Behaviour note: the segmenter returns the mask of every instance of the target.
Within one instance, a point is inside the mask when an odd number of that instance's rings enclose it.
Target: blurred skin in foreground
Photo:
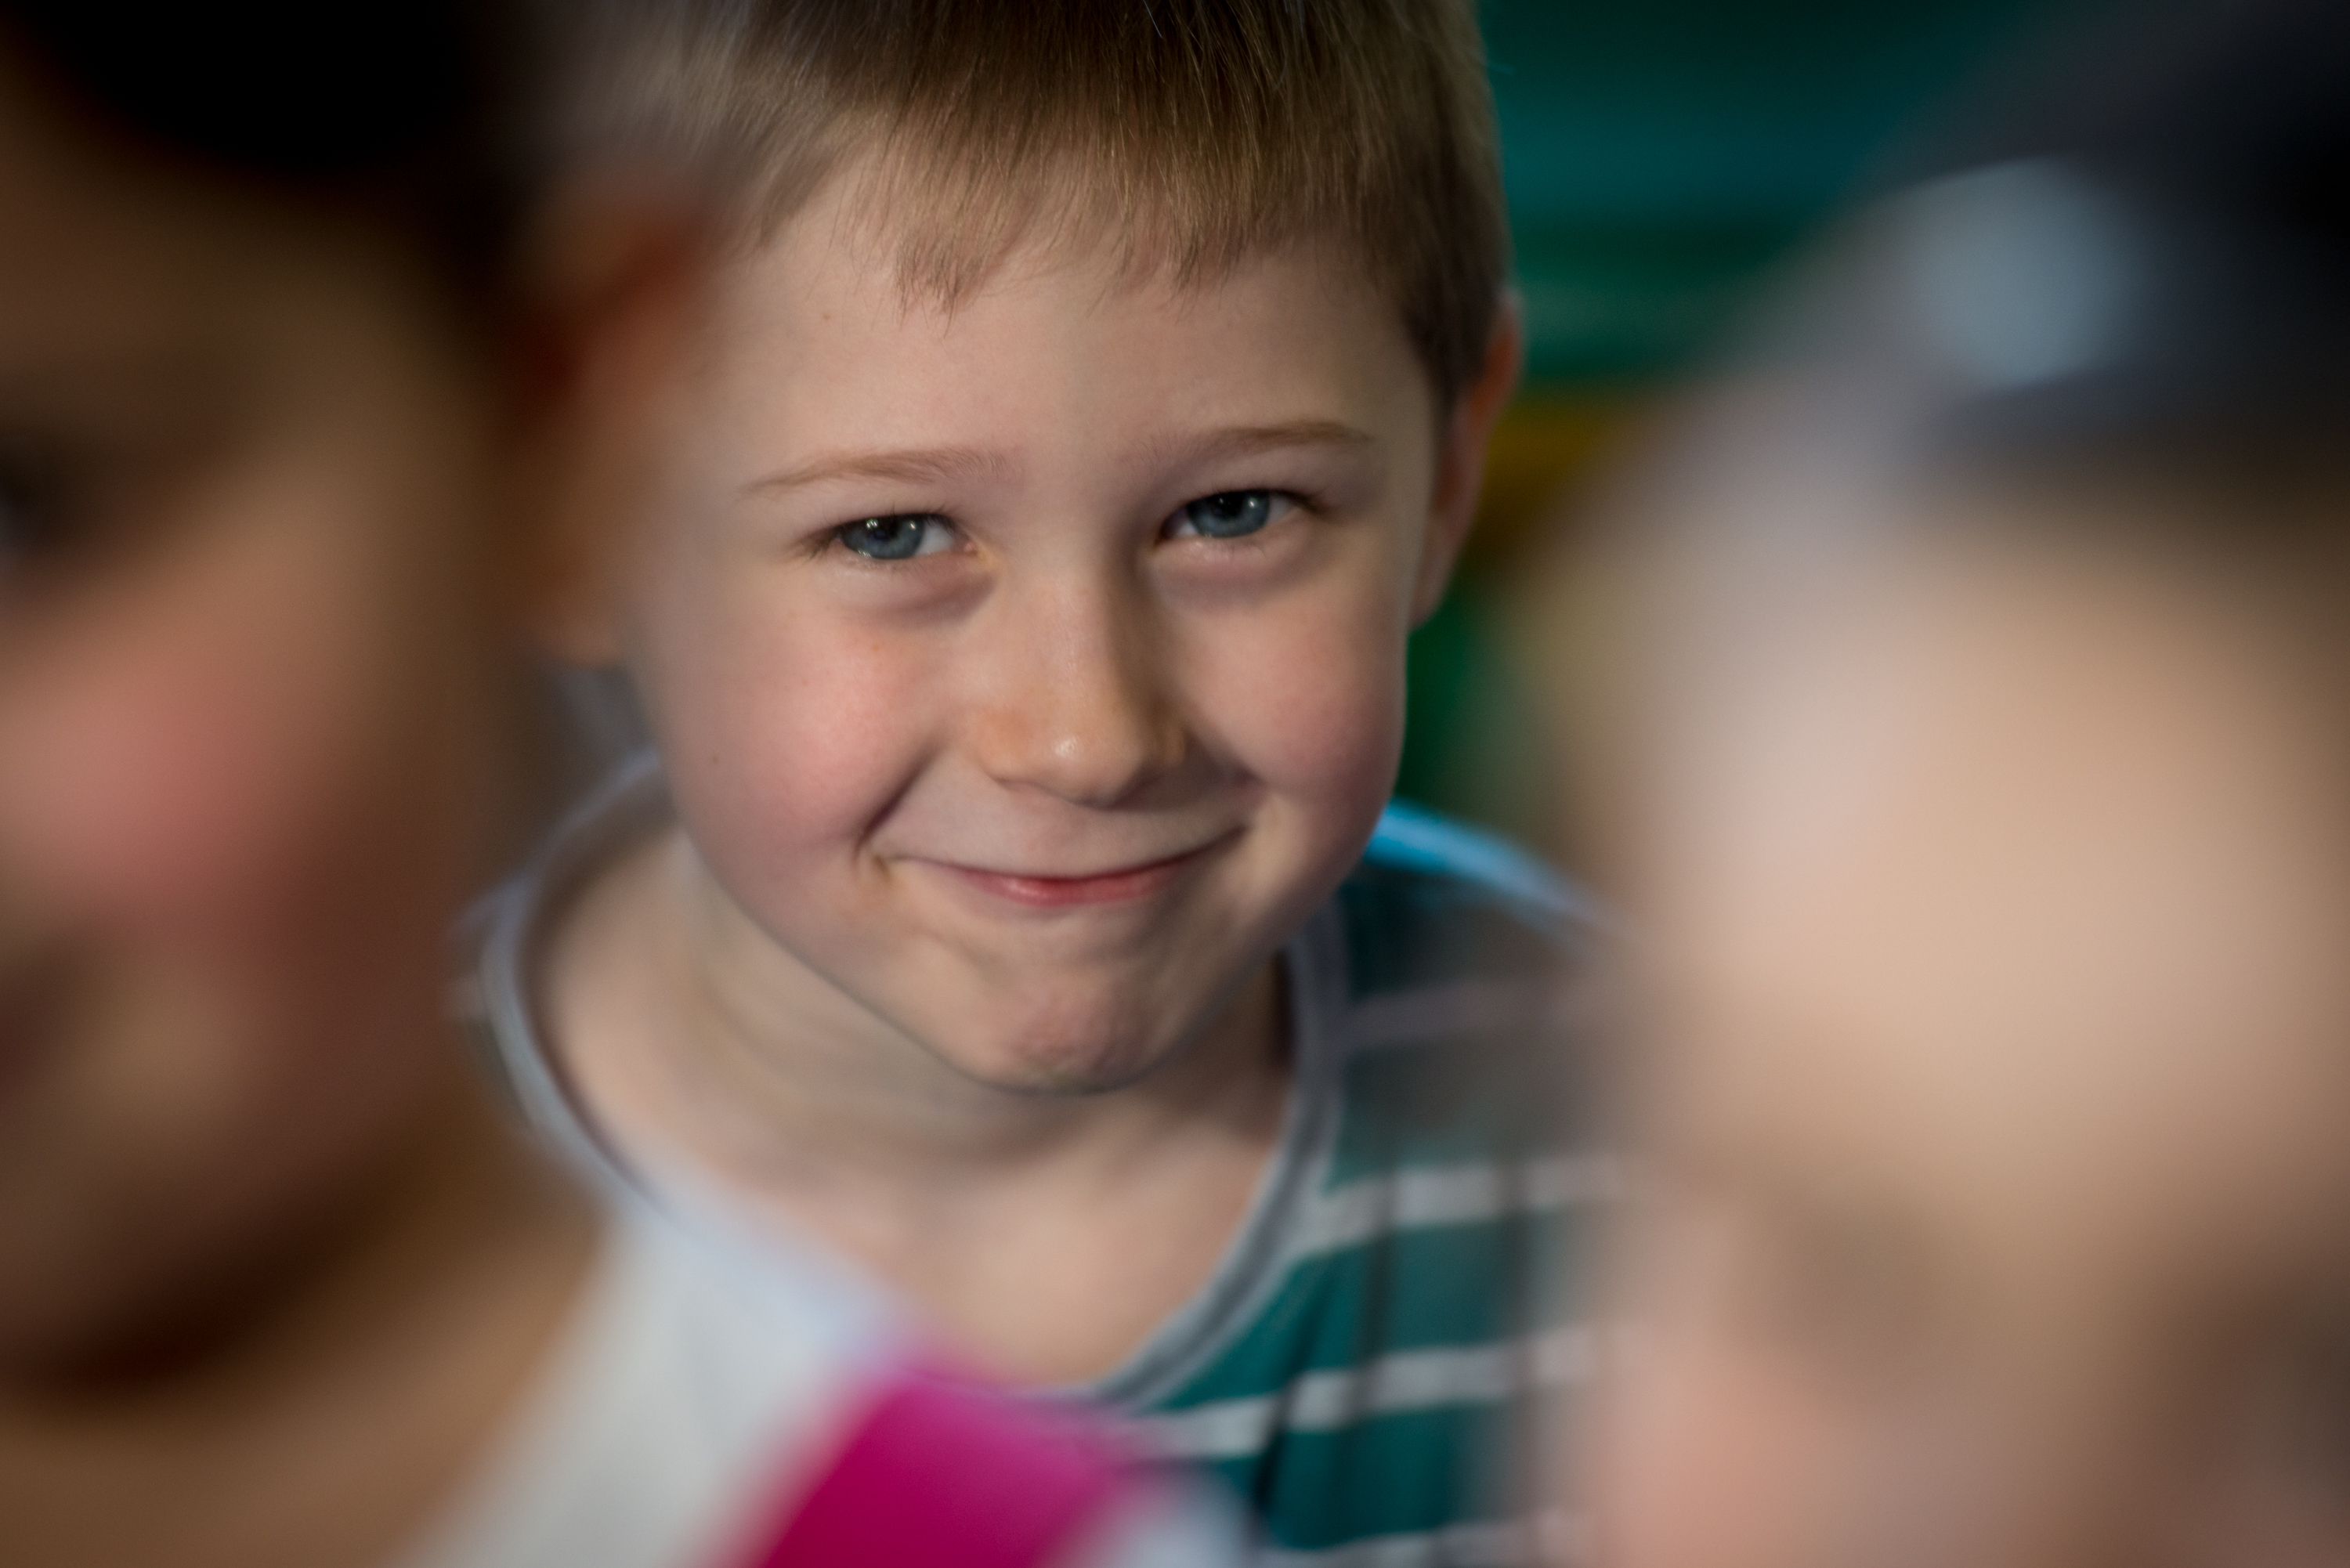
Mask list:
[[[2350,27],[2309,6],[2302,30],[2142,137],[1983,167],[1910,192],[1858,223],[1811,296],[1810,348],[1724,387],[1693,442],[1634,509],[1617,687],[1596,716],[1614,750],[1592,791],[1635,929],[1627,1101],[1641,1171],[1610,1282],[1631,1333],[1586,1434],[1597,1560],[1622,1568],[2080,1568],[2350,1563],[2350,465],[2343,457],[2350,207]]]
[[[508,843],[518,805],[522,687],[502,628],[522,486],[548,457],[515,365],[462,310],[423,245],[392,226],[188,163],[84,117],[14,47],[0,47],[0,1561],[15,1563],[335,1563],[375,1561],[469,1465],[574,1293],[593,1249],[588,1205],[514,1140],[442,1015],[447,924]]]
[[[1818,588],[1740,670],[1679,700],[1691,741],[1639,825],[1634,857],[1653,1056],[1640,1087],[1650,1183],[1617,1264],[1637,1350],[1609,1407],[1600,1483],[1610,1561],[1628,1565],[2314,1563],[2350,1561],[2350,767],[2339,681],[2314,675],[2350,652],[2320,630],[2285,631],[2256,595],[2217,587],[2190,564],[2012,541],[1903,548]]]
[[[521,611],[573,543],[632,508],[697,307],[700,244],[672,198],[606,166],[534,167],[507,78],[527,76],[480,0],[303,7],[265,0],[125,17],[90,1],[0,0],[0,1563],[60,1568],[549,1568],[940,1561],[1170,1565],[1236,1562],[1239,1527],[1211,1499],[1144,1475],[1076,1422],[916,1367],[920,1350],[885,1303],[812,1265],[697,1245],[649,1209],[553,1168],[510,1122],[446,987],[460,910],[514,856],[544,811],[540,705],[519,647]]]

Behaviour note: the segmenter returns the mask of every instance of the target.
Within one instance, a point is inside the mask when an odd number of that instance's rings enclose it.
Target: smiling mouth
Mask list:
[[[1083,876],[1043,876],[985,869],[941,861],[931,863],[974,888],[1003,901],[1026,908],[1046,909],[1136,902],[1153,897],[1174,884],[1193,867],[1231,841],[1228,836],[1172,857],[1131,867]]]

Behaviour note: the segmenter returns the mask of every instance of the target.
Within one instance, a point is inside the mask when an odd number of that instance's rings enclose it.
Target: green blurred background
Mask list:
[[[1572,524],[1576,486],[1638,426],[1641,414],[1708,352],[1783,259],[1914,142],[1981,96],[1981,80],[2061,31],[2148,15],[2157,0],[1483,0],[1482,16],[1503,144],[1507,185],[1530,339],[1527,385],[1496,438],[1480,524],[1448,600],[1412,643],[1408,742],[1398,793],[1514,836],[1560,860],[1575,859],[1556,795],[1564,736],[1535,696],[1545,639],[1529,634],[1523,580],[1542,537]]]

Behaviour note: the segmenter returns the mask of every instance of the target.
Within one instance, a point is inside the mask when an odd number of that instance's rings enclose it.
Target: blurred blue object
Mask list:
[[[1773,262],[1862,186],[1911,132],[1989,63],[2069,26],[2159,5],[2155,0],[1486,0],[1483,10],[1531,336],[1530,378],[1539,385],[1640,382],[1680,368],[1711,344]]]

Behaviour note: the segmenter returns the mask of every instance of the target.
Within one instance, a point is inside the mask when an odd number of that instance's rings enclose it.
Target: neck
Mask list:
[[[1011,1379],[1051,1385],[1097,1376],[1119,1364],[1210,1276],[1243,1219],[1277,1140],[1289,1085],[1279,968],[1269,961],[1194,1035],[1132,1084],[1095,1093],[1049,1093],[1002,1087],[974,1079],[796,960],[725,898],[679,835],[613,868],[578,906],[554,948],[546,988],[566,1065],[592,1116],[658,1183],[665,1167],[803,1236],[815,1235],[905,1293],[959,1351]]]
[[[298,1237],[210,1290],[175,1334],[142,1336],[139,1348],[76,1361],[76,1370],[0,1386],[0,1559],[13,1560],[12,1539],[39,1544],[45,1563],[363,1561],[398,1544],[452,1487],[516,1397],[576,1295],[594,1245],[595,1223],[585,1200],[515,1142],[454,1051],[398,1145]]]

